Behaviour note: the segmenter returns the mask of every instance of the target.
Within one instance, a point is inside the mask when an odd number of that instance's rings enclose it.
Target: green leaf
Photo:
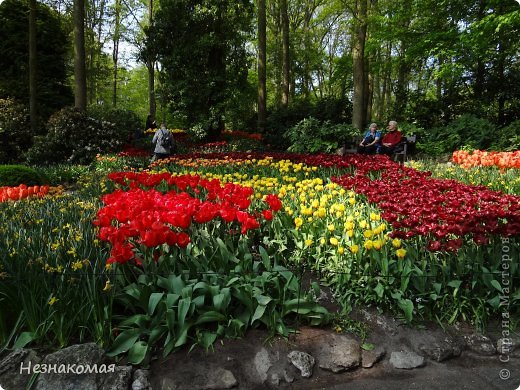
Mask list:
[[[128,359],[129,363],[134,364],[140,364],[145,358],[147,354],[148,350],[148,344],[143,341],[139,341],[133,345],[130,349],[128,355]]]
[[[240,278],[238,277],[233,277],[235,278],[231,278],[226,284],[226,287],[228,287],[232,285],[237,281],[240,281]]]
[[[450,287],[454,287],[452,288],[458,289],[460,286],[462,282],[463,281],[457,280],[454,280],[450,281],[447,285]]]
[[[261,246],[259,246],[259,249],[260,255],[262,259],[262,263],[263,263],[265,268],[268,269],[270,268],[270,260],[269,255],[265,249]]]
[[[504,291],[503,290],[502,287],[498,281],[494,279],[492,280],[491,280],[490,284],[496,289],[500,292]]]
[[[177,318],[178,322],[181,327],[183,326],[188,312],[191,304],[191,299],[189,298],[184,298],[180,300],[179,299],[178,308],[178,314]]]
[[[258,301],[259,305],[263,305],[264,306],[268,304],[268,303],[272,301],[272,299],[273,298],[258,294],[253,297]]]
[[[378,282],[378,283],[374,289],[379,298],[382,298],[384,293],[384,288],[382,284]]]
[[[204,313],[199,316],[198,317],[194,325],[199,325],[205,323],[212,322],[216,322],[227,321],[227,317],[221,313],[214,311],[209,311]]]
[[[35,334],[31,332],[22,332],[17,339],[13,346],[13,349],[22,348],[23,348],[35,339]]]
[[[399,307],[403,310],[406,321],[410,323],[412,320],[413,316],[413,312],[414,306],[412,301],[408,299],[402,299],[398,301],[398,303]]]
[[[375,347],[375,345],[370,343],[364,343],[361,345],[361,349],[368,351],[370,351],[374,349]]]
[[[252,324],[258,319],[262,318],[262,317],[264,314],[267,306],[263,305],[258,305],[256,308],[255,313],[254,313],[252,318],[251,319],[251,324]]]
[[[225,288],[221,290],[221,292],[213,297],[213,304],[216,310],[219,311],[225,311],[229,305],[231,301],[231,297],[229,288]]]
[[[160,302],[164,295],[164,293],[152,293],[150,296],[148,304],[148,313],[149,315],[153,315],[158,304]]]
[[[122,353],[126,353],[135,343],[139,337],[141,332],[139,328],[132,328],[134,329],[125,330],[117,337],[112,345],[112,347],[106,354],[107,356],[112,357],[116,356]]]
[[[180,297],[180,296],[181,295],[168,293],[166,297],[166,304],[167,308],[169,308],[173,307]]]
[[[498,309],[500,305],[500,295],[496,295],[495,297],[490,299],[487,301],[494,309]]]
[[[164,325],[162,325],[151,329],[150,334],[148,341],[149,345],[153,345],[168,331],[168,327]]]
[[[179,347],[185,344],[186,344],[187,340],[188,332],[191,326],[191,324],[187,324],[184,324],[180,331],[176,341],[174,345],[174,347]]]
[[[216,333],[208,332],[202,332],[202,337],[201,335],[200,342],[201,344],[207,351],[211,345],[212,346],[215,341],[217,337],[217,335]]]
[[[136,314],[122,321],[121,324],[122,327],[128,327],[132,325],[137,325],[140,329],[145,328],[150,320],[149,316],[145,314]]]

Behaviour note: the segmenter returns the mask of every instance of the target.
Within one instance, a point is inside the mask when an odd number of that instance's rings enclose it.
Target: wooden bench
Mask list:
[[[393,161],[399,162],[403,164],[407,161],[409,153],[414,151],[415,149],[416,139],[416,135],[411,135],[413,136],[408,136],[407,135],[406,140],[401,141],[402,146],[403,146],[402,150],[399,151],[394,153],[392,157]]]
[[[363,138],[362,136],[354,136],[347,140],[342,148],[341,147],[339,152],[338,150],[338,154],[344,155],[347,154],[357,153],[358,144],[359,145]]]

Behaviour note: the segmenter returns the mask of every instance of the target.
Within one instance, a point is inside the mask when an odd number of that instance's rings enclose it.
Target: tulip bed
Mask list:
[[[314,301],[320,290],[316,282],[307,290],[300,284],[302,274],[312,274],[333,289],[336,300],[348,311],[356,305],[371,305],[394,312],[408,322],[426,318],[449,324],[462,319],[480,327],[506,311],[514,328],[520,299],[519,276],[520,198],[513,188],[508,194],[458,181],[394,163],[384,156],[357,156],[305,155],[278,153],[193,153],[155,162],[145,171],[136,170],[143,162],[135,152],[130,156],[99,156],[95,170],[80,180],[84,187],[70,194],[56,192],[43,196],[1,202],[0,245],[0,345],[7,347],[35,344],[62,346],[74,341],[93,340],[108,348],[111,356],[126,354],[131,363],[145,362],[158,347],[166,354],[189,343],[209,348],[219,336],[238,337],[251,327],[263,326],[284,336],[301,321],[316,325],[328,323],[331,314]]]

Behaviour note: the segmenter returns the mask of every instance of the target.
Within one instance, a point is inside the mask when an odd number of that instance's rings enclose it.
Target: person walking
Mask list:
[[[170,156],[173,144],[173,140],[172,136],[170,132],[166,127],[165,123],[161,123],[160,127],[153,136],[152,143],[155,144],[154,151],[154,156],[153,161],[166,158]]]

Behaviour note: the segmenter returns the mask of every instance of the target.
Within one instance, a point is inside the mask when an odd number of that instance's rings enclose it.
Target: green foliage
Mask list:
[[[321,122],[313,117],[301,121],[297,124],[286,131],[284,135],[291,143],[288,150],[292,152],[304,153],[308,152],[312,153],[323,152],[328,153],[335,152],[338,148],[342,147],[347,139],[354,135],[358,135],[358,131],[353,126],[346,124],[334,124],[329,121]]]
[[[119,269],[127,275],[125,280],[120,280],[124,290],[115,300],[132,312],[124,314],[118,328],[123,331],[116,339],[108,355],[116,356],[127,352],[130,363],[137,364],[149,359],[151,352],[159,342],[165,355],[185,345],[191,340],[192,344],[209,349],[218,337],[240,337],[251,327],[265,326],[274,334],[288,336],[290,329],[288,325],[295,315],[314,326],[329,322],[329,312],[313,301],[312,295],[301,290],[297,276],[284,267],[277,265],[263,247],[258,247],[258,253],[252,252],[250,240],[228,236],[223,240],[218,232],[225,232],[226,226],[217,222],[215,226],[200,227],[191,233],[192,241],[185,250],[174,247],[164,248],[167,252],[155,261],[150,250],[143,249],[143,271],[130,264],[126,264]],[[320,289],[314,286],[314,295]]]
[[[2,277],[0,287],[0,353],[3,347],[15,347],[22,348],[26,345],[61,347],[75,343],[93,341],[105,346],[111,339],[111,318],[113,290],[104,288],[112,273],[105,269],[106,252],[95,241],[97,233],[92,223],[99,204],[91,198],[65,195],[57,198],[50,197],[17,203],[15,208],[11,202],[0,203],[0,231],[0,273]]]
[[[512,151],[520,149],[520,119],[519,119],[504,127],[499,130],[490,147],[490,149],[500,151]]]
[[[248,89],[247,76],[248,58],[245,46],[247,36],[251,30],[252,12],[252,4],[248,2],[223,1],[207,0],[200,2],[189,0],[176,0],[163,3],[155,16],[154,27],[149,30],[146,48],[140,53],[143,58],[158,58],[163,65],[163,71],[160,75],[162,97],[172,110],[176,118],[182,118],[185,127],[189,128],[200,124],[213,137],[223,129],[224,116],[236,101],[237,96]]]
[[[451,122],[447,126],[433,128],[424,133],[424,137],[419,134],[419,143],[417,147],[419,151],[434,155],[446,153],[450,153],[463,147],[468,147],[472,149],[486,149],[490,147],[493,142],[497,137],[497,129],[492,123],[485,119],[478,118],[470,114],[461,116],[461,117]]]
[[[0,99],[0,163],[7,163],[21,161],[21,154],[31,146],[32,142],[32,135],[30,130],[29,115],[27,108],[14,100],[9,98],[7,99]]]
[[[288,107],[282,107],[274,109],[268,114],[266,129],[267,129],[266,142],[277,149],[287,149],[289,146],[288,139],[282,136],[287,130],[306,118],[311,117],[323,122],[328,121],[335,124],[342,123],[350,123],[352,114],[352,103],[345,99],[338,99],[331,97],[313,101],[301,99],[294,100]]]
[[[20,165],[0,165],[0,186],[17,186],[21,184],[25,184],[29,186],[42,184],[46,183],[45,177],[36,170],[32,168],[26,166]]]
[[[35,168],[39,174],[46,178],[45,183],[54,186],[77,183],[79,179],[89,171],[89,167],[85,165],[59,164],[55,164],[57,165],[41,166]]]
[[[37,59],[37,99],[40,116],[45,120],[55,111],[73,102],[73,96],[72,91],[67,81],[69,74],[68,66],[69,56],[68,36],[64,28],[63,17],[41,2],[37,2],[36,18],[37,28]],[[0,56],[0,98],[12,97],[27,104],[29,100],[28,71],[28,19],[29,7],[27,1],[11,0],[5,0],[0,5]]]
[[[90,106],[88,109],[88,115],[100,121],[108,122],[113,124],[118,132],[117,137],[121,140],[127,140],[132,137],[136,129],[142,130],[143,124],[141,120],[132,110],[118,108],[108,108],[101,106]]]
[[[74,108],[64,108],[52,116],[47,123],[48,133],[44,136],[35,136],[34,145],[26,154],[27,162],[37,164],[49,164],[65,162],[72,163],[91,163],[97,154],[118,149],[125,140],[121,136],[121,130],[111,123],[103,122],[87,116]]]

